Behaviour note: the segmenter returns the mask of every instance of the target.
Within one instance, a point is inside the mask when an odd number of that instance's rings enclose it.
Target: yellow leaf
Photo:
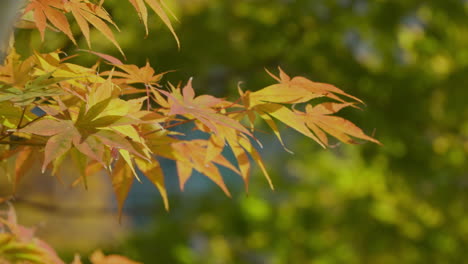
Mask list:
[[[164,11],[159,1],[160,0],[145,0],[145,1],[151,8],[161,19],[164,23],[169,29],[173,35],[176,41],[179,48],[180,48],[180,42],[177,35],[174,30],[170,20],[169,18]]]
[[[111,176],[113,189],[117,200],[118,206],[119,220],[122,216],[123,206],[135,178],[132,176],[132,172],[129,166],[127,166],[125,160],[119,159],[116,163]]]

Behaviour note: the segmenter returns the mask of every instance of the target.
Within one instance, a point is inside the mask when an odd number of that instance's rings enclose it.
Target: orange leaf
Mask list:
[[[146,34],[147,37],[148,35],[148,14],[146,6],[143,0],[129,0],[129,2],[133,5],[136,10],[139,17],[143,23],[145,28]]]
[[[73,126],[73,124],[69,122],[64,121],[60,121],[49,119],[44,119],[33,123],[19,130],[19,132],[26,133],[30,133],[43,136],[52,136],[62,132],[68,129]]]
[[[162,197],[164,204],[166,210],[169,210],[169,204],[167,192],[165,185],[164,177],[162,169],[158,161],[154,160],[150,162],[143,160],[139,159],[135,159],[136,163],[137,163],[138,167],[143,173],[155,186],[159,191]]]
[[[34,12],[35,23],[39,31],[40,31],[42,40],[44,40],[44,35],[45,29],[47,25],[47,20],[49,21],[57,28],[69,37],[76,46],[76,42],[71,31],[71,29],[67,19],[63,12],[63,3],[58,0],[32,0],[26,7],[24,13],[28,13],[30,11]]]
[[[193,117],[206,126],[214,133],[218,133],[217,125],[229,127],[248,135],[252,134],[238,121],[220,113],[214,108],[217,106],[226,104],[226,101],[212,96],[206,95],[195,97],[195,93],[192,86],[192,80],[191,78],[181,92],[179,88],[173,88],[171,93],[161,90],[159,91],[167,96],[170,107],[169,115],[183,115],[189,118]]]
[[[115,25],[105,10],[101,7],[97,5],[93,4],[89,2],[82,2],[78,0],[72,0],[67,3],[68,7],[71,11],[77,22],[87,41],[89,46],[90,46],[89,24],[93,25],[100,32],[110,41],[117,47],[121,54],[125,57],[124,53],[121,48],[117,41],[116,41],[111,29],[109,27],[104,21],[108,22],[112,24],[116,27]]]
[[[70,128],[66,130],[49,138],[45,147],[44,156],[44,160],[42,168],[42,173],[44,173],[47,166],[50,162],[61,157],[71,148],[72,144],[72,139],[77,132],[74,128]]]
[[[295,90],[306,90],[311,93],[322,96],[325,96],[341,102],[346,102],[335,94],[344,96],[352,99],[358,102],[363,103],[359,98],[353,96],[346,93],[340,89],[332,85],[323,83],[314,82],[305,78],[301,76],[293,77],[292,79],[279,67],[280,75],[280,84]],[[275,77],[270,73],[274,78],[278,80],[278,77]]]
[[[174,30],[170,20],[169,18],[164,11],[161,5],[159,0],[145,0],[145,1],[151,8],[161,19],[167,27],[168,27],[175,39],[179,48],[180,48],[180,42],[177,35]]]
[[[116,163],[111,176],[113,189],[117,199],[118,207],[119,220],[121,220],[123,209],[124,203],[127,197],[133,183],[134,179],[133,174],[131,170],[123,159],[119,159]]]
[[[270,115],[274,117],[288,126],[294,129],[315,141],[325,148],[325,146],[314,134],[310,132],[309,128],[305,125],[304,118],[298,115],[286,107],[278,104],[263,104],[256,107],[258,110]]]
[[[318,133],[323,140],[325,140],[325,136],[319,132],[318,128],[328,133],[345,143],[352,144],[356,143],[350,136],[380,144],[381,143],[377,140],[364,134],[362,130],[351,122],[343,118],[331,115],[343,108],[348,106],[351,104],[329,103],[323,103],[314,107],[310,105],[306,106],[306,123],[314,132]]]

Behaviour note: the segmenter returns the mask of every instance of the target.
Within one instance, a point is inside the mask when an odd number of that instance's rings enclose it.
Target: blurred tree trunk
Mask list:
[[[23,0],[1,0],[0,3],[0,63],[3,63],[9,45],[8,44],[10,36],[12,32],[13,28],[15,22],[18,17],[19,10],[24,2]]]

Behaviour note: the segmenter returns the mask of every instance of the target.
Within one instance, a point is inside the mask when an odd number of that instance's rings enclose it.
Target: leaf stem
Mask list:
[[[174,127],[188,123],[189,123],[196,120],[197,119],[189,119],[180,122],[165,126],[161,128],[151,131],[144,133],[143,136],[147,136],[151,134],[156,133],[160,131]]]
[[[21,128],[21,124],[23,121],[27,107],[28,106],[24,106],[22,110],[21,116],[17,126],[17,129],[20,129]]]

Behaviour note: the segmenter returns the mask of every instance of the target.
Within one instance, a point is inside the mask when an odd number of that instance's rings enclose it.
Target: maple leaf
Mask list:
[[[163,6],[166,7],[166,6],[163,0],[128,0],[133,5],[137,12],[145,27],[146,35],[148,35],[148,13],[147,9],[146,4],[158,15],[171,32],[175,39],[179,48],[180,48],[180,42],[178,37],[175,31],[169,18],[163,8]]]
[[[248,191],[251,168],[251,160],[253,160],[260,168],[272,189],[274,189],[271,179],[267,171],[264,163],[259,153],[253,145],[250,138],[246,135],[230,127],[219,125],[216,126],[219,133],[211,133],[211,135],[207,142],[206,151],[199,152],[200,155],[205,157],[204,162],[207,163],[211,161],[216,157],[222,154],[225,147],[229,147],[233,153],[238,169],[231,169],[242,177],[246,191]],[[203,127],[199,127],[200,130],[207,133],[210,131]],[[257,139],[257,143],[261,143]]]
[[[113,169],[111,174],[113,190],[117,200],[118,205],[118,209],[119,219],[121,220],[123,210],[123,206],[135,178],[133,177],[132,172],[130,168],[123,159],[118,159]]]
[[[149,61],[147,61],[145,66],[139,67],[135,65],[130,65],[118,64],[114,65],[119,68],[125,72],[116,71],[110,72],[105,72],[101,75],[111,75],[114,77],[120,77],[117,79],[113,79],[118,81],[118,83],[132,84],[141,83],[150,86],[159,86],[158,84],[161,79],[166,72],[155,74],[155,70],[150,65]]]
[[[65,62],[59,57],[60,51],[50,52],[52,53],[41,54],[35,51],[33,56],[29,57],[35,62],[34,73],[35,75],[39,75],[48,73],[52,74],[53,78],[62,78],[61,87],[69,93],[77,96],[78,97],[82,97],[85,93],[89,84],[97,85],[105,82],[105,79],[99,76],[94,68],[89,68],[74,64]],[[68,83],[68,87],[64,85]]]
[[[42,174],[50,162],[63,156],[72,146],[73,138],[79,135],[77,130],[71,120],[62,120],[44,119],[33,123],[25,128],[20,129],[20,132],[25,133],[29,133],[44,136],[50,137],[47,141],[44,150],[44,160],[42,168]]]
[[[207,162],[205,159],[207,152],[208,141],[199,139],[193,140],[178,140],[169,138],[166,142],[163,141],[158,144],[151,144],[150,146],[155,155],[176,161],[176,165],[178,172],[180,188],[184,191],[185,184],[192,175],[193,170],[197,171],[209,178],[219,186],[224,191],[227,196],[230,196],[230,193],[226,186],[217,166],[219,165],[228,168],[236,173],[240,174],[237,168],[233,165],[220,153],[212,158]],[[186,155],[189,153],[197,153],[197,155]]]
[[[47,21],[51,22],[53,26],[54,26],[67,35],[70,39],[76,46],[76,41],[73,36],[69,23],[64,13],[64,2],[60,0],[31,0],[25,8],[24,13],[25,14],[33,10],[33,12],[35,23],[41,35],[42,41],[44,41],[44,36],[47,25]]]
[[[8,100],[18,105],[24,106],[28,105],[33,102],[36,98],[43,97],[48,97],[53,96],[60,95],[64,93],[62,89],[58,86],[55,85],[68,79],[69,78],[52,77],[52,73],[47,73],[32,79],[26,83],[24,87],[20,88],[6,84],[0,84],[0,102]]]
[[[2,216],[0,219],[0,227],[3,231],[0,235],[0,251],[2,259],[5,258],[10,261],[7,263],[26,263],[49,264],[65,264],[57,255],[55,251],[52,247],[42,240],[34,236],[35,231],[34,228],[29,228],[18,224],[15,209],[8,203],[9,207],[8,211],[0,213],[7,215],[4,219]]]
[[[361,130],[345,119],[328,115],[336,113],[339,109],[337,107],[335,112],[331,111],[325,112],[323,107],[330,107],[330,105],[341,105],[340,109],[346,106],[355,107],[355,103],[348,103],[339,96],[343,96],[362,104],[362,100],[346,93],[340,89],[328,84],[317,83],[300,76],[291,78],[279,67],[279,77],[275,76],[267,71],[279,84],[272,85],[255,92],[244,92],[239,88],[239,92],[246,109],[246,113],[241,113],[240,116],[247,115],[252,127],[256,116],[264,120],[273,131],[275,135],[286,150],[280,132],[273,119],[276,119],[306,136],[314,140],[324,148],[328,146],[328,141],[325,133],[329,133],[346,143],[354,142],[345,134],[347,134],[376,143],[379,141],[365,135]],[[284,104],[292,104],[305,103],[317,97],[326,97],[341,102],[341,104],[321,104],[317,106],[316,111],[312,111],[313,106],[307,103],[308,115],[296,110],[292,110]],[[321,126],[317,127],[316,122]]]
[[[30,57],[22,62],[19,54],[17,54],[15,49],[12,49],[8,55],[5,64],[0,65],[0,82],[7,84],[11,86],[19,88],[24,87],[26,83],[30,81],[30,77],[34,69],[35,65],[34,58]]]
[[[166,91],[158,90],[167,97],[169,106],[169,115],[181,115],[190,119],[194,118],[208,127],[212,132],[217,133],[217,125],[220,125],[230,127],[240,132],[250,135],[252,134],[240,123],[236,120],[215,110],[216,108],[230,103],[210,95],[203,95],[196,97],[192,84],[192,79],[190,79],[182,91],[178,88],[172,87],[172,92],[170,93]]]
[[[352,144],[356,144],[356,142],[348,136],[351,136],[373,142],[378,144],[382,144],[377,140],[364,134],[362,130],[351,122],[343,118],[331,115],[342,109],[351,105],[350,103],[323,103],[315,106],[307,105],[305,114],[301,112],[295,112],[299,115],[304,117],[307,125],[318,137],[323,144],[328,145],[328,140],[325,132],[345,143]]]
[[[119,85],[123,89],[122,94],[128,94],[141,93],[142,91],[128,85],[135,84],[139,83],[144,84],[146,92],[147,100],[147,110],[150,110],[151,106],[151,94],[154,93],[160,97],[158,92],[155,93],[154,88],[159,87],[159,82],[161,79],[167,72],[155,74],[155,70],[151,67],[148,61],[147,61],[146,65],[141,68],[135,65],[113,64],[125,72],[117,71],[107,71],[100,74],[114,77],[112,78],[113,82]],[[156,98],[156,101],[160,100],[160,98]]]
[[[280,95],[286,95],[287,99],[291,100],[290,96],[295,94],[299,94],[304,97],[298,101],[293,101],[289,103],[297,103],[309,101],[309,100],[314,98],[324,96],[336,100],[340,102],[346,102],[337,95],[344,96],[352,99],[360,103],[363,103],[363,101],[356,97],[346,93],[342,90],[332,85],[324,83],[314,82],[306,78],[301,76],[297,76],[292,78],[287,75],[280,67],[279,70],[279,77],[274,75],[268,71],[267,72],[269,75],[279,82],[279,87],[275,88],[280,89],[286,92]],[[260,98],[259,100],[268,101],[268,98],[279,98],[274,95],[268,95],[271,96],[265,99]],[[262,94],[265,89],[274,91],[275,89],[267,89],[268,87],[258,91]],[[289,102],[283,101],[273,101],[272,102],[283,103],[287,103]],[[258,93],[255,92],[251,94]]]
[[[106,22],[111,24],[118,30],[117,26],[107,12],[101,5],[97,5],[90,2],[86,0],[70,0],[65,3],[64,8],[65,10],[69,10],[73,15],[85,38],[89,47],[91,47],[90,36],[90,25],[94,26],[101,33],[110,41],[116,46],[122,55],[125,56],[120,46],[116,40],[110,28],[106,23]]]

